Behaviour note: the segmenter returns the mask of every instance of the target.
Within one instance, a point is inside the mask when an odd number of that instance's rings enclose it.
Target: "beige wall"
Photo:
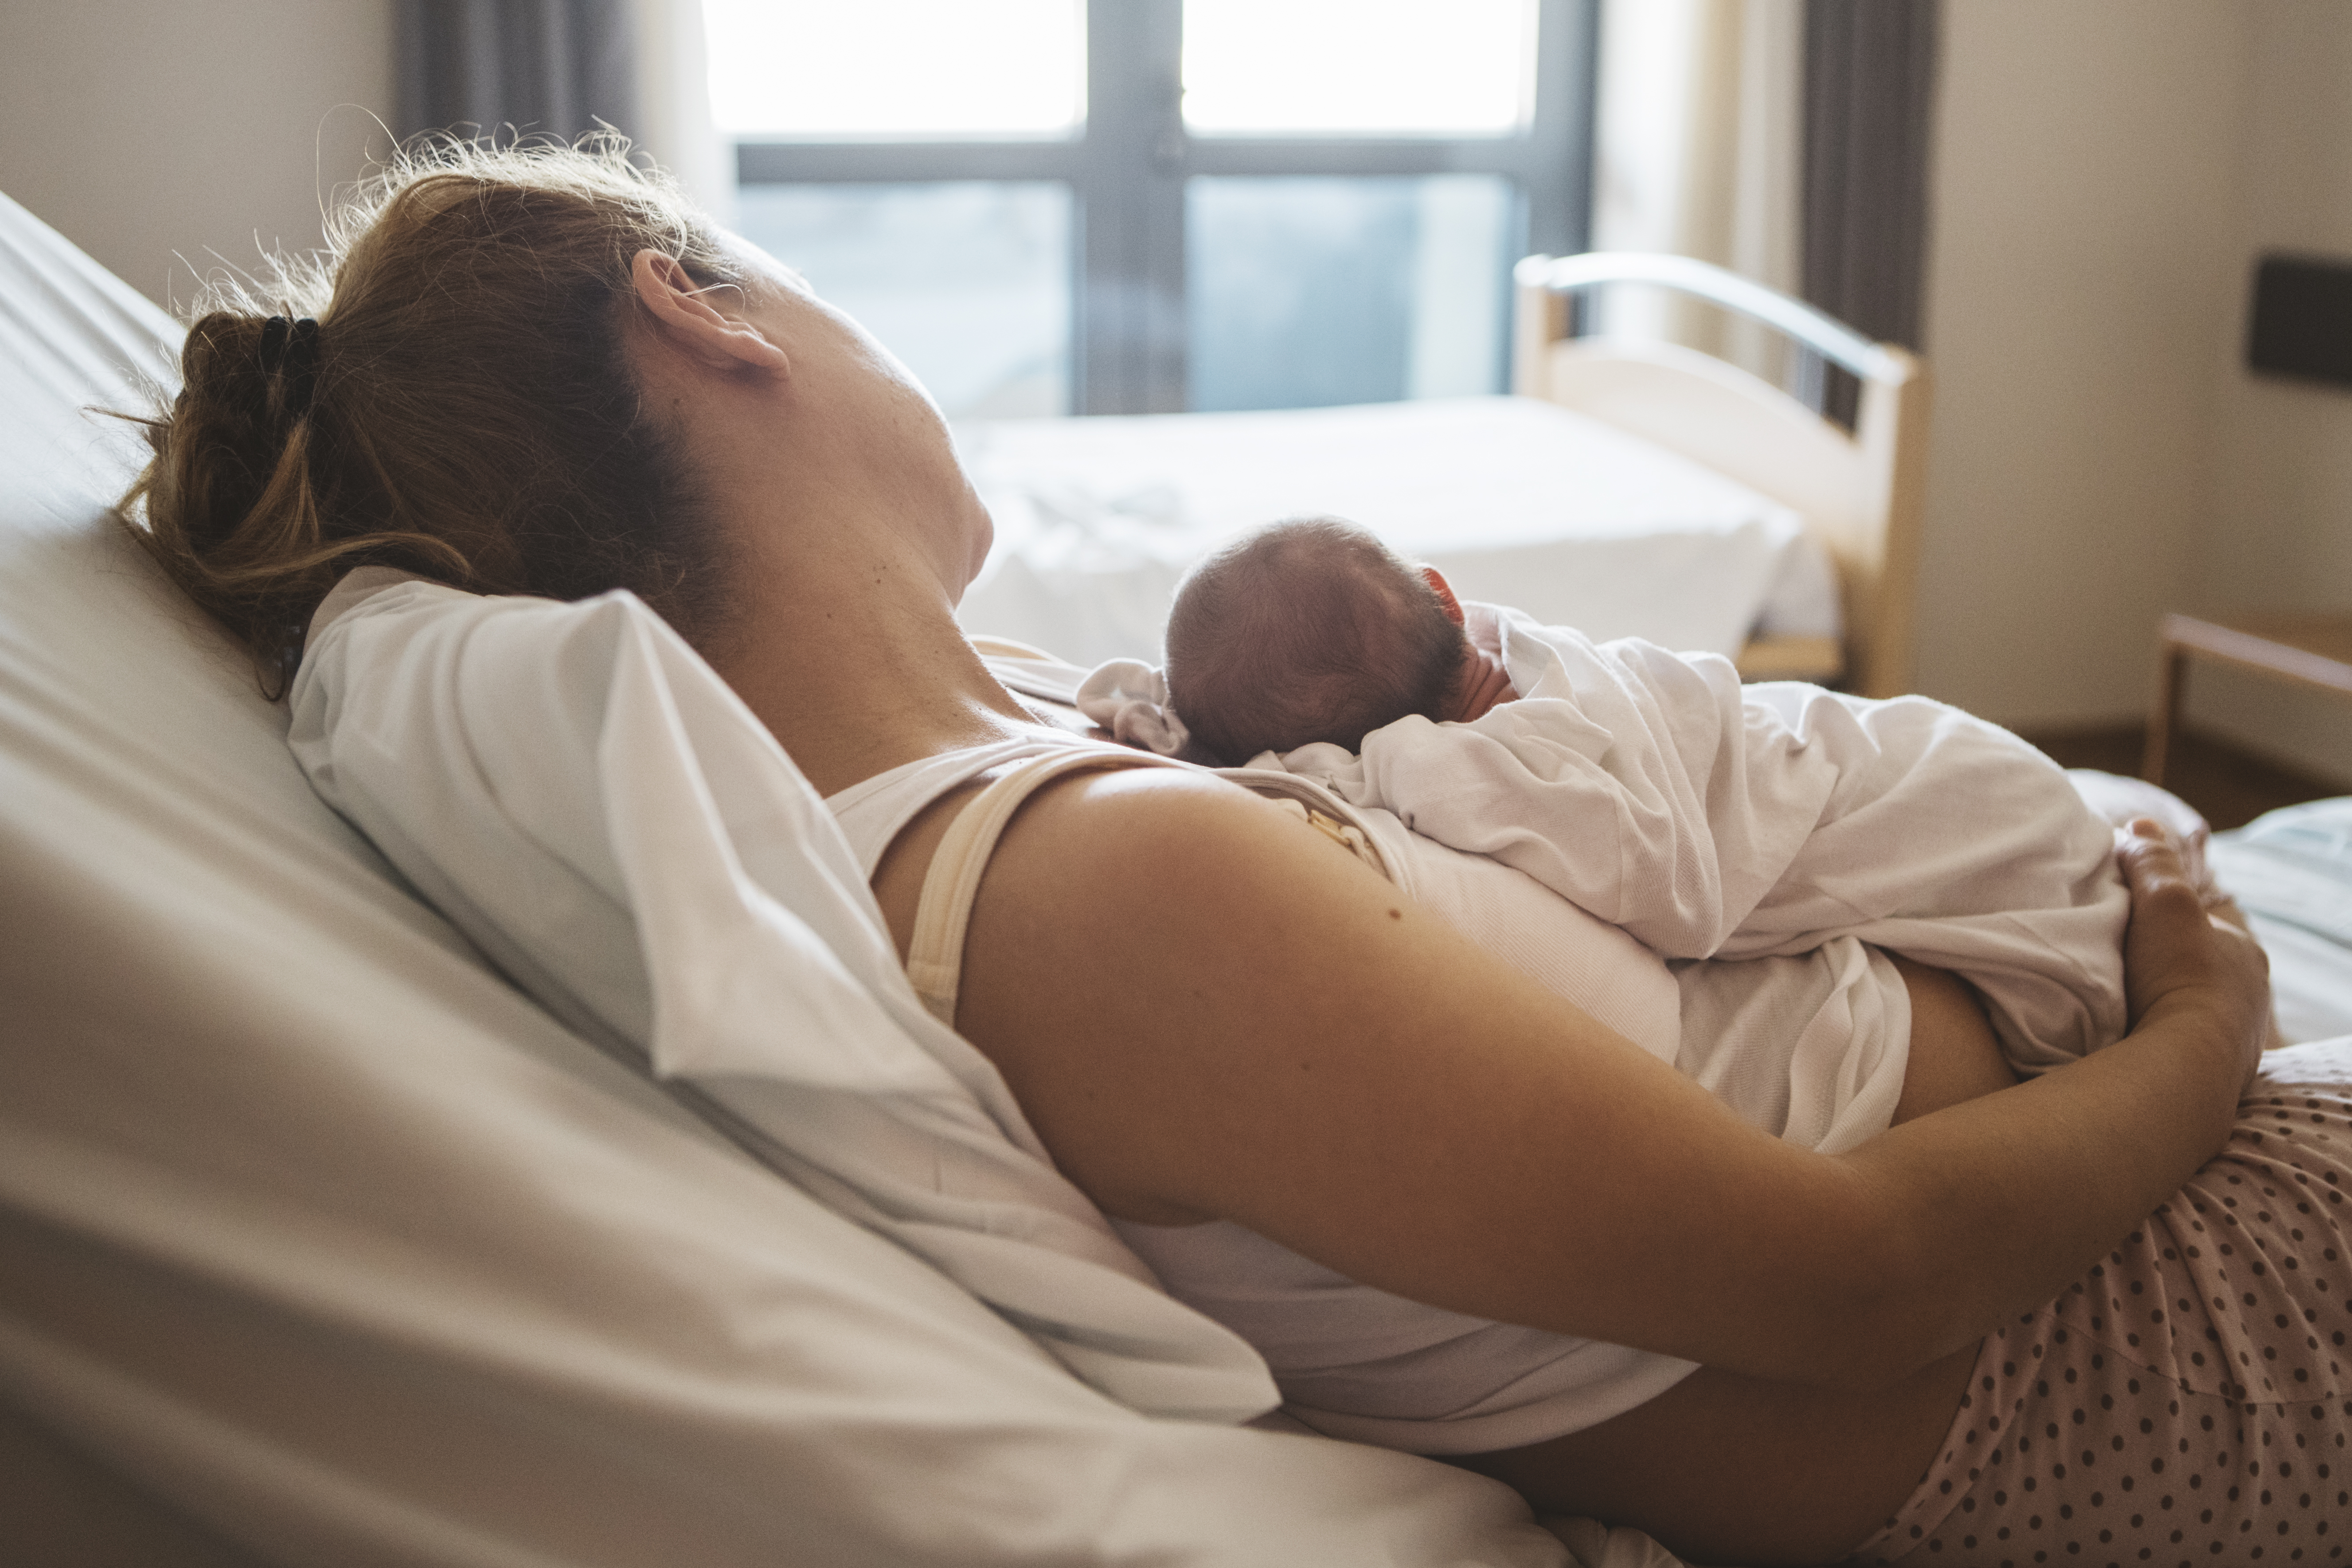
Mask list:
[[[2333,0],[1958,0],[1948,5],[1936,158],[1927,348],[1937,377],[1924,554],[1919,678],[1924,689],[2017,726],[2053,727],[2124,722],[2141,716],[2153,689],[2155,621],[2165,610],[2352,610],[2352,392],[2252,378],[2242,366],[2248,287],[2254,257],[2273,247],[2352,256],[2352,7]],[[2200,668],[2192,682],[2189,722],[2352,788],[2352,707]]]
[[[2210,525],[2198,544],[2185,601],[2191,609],[2352,612],[2352,390],[2252,376],[2243,369],[2242,347],[2252,260],[2264,250],[2281,249],[2352,258],[2352,8],[2336,0],[2256,0],[2250,13],[2251,94],[2242,152],[2237,263],[2225,303],[2230,336],[2221,368],[2220,431]],[[2191,678],[2189,721],[2352,786],[2352,704],[2200,668]]]
[[[360,173],[371,145],[383,146],[373,115],[389,115],[393,77],[391,0],[6,0],[0,4],[0,188],[159,302],[188,298],[197,268],[253,262],[261,245],[317,246],[322,195]]]
[[[1959,0],[1948,5],[1935,154],[1926,349],[1937,377],[1923,555],[1918,679],[1925,690],[2015,726],[2116,722],[2144,710],[2152,667],[2154,621],[2179,600],[2208,522],[2230,300],[2241,267],[2235,215],[2250,64],[2245,7],[2232,0]]]

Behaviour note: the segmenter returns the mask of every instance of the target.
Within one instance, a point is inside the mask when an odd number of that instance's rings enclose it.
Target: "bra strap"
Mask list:
[[[1073,749],[1048,752],[1014,764],[963,807],[942,838],[923,882],[906,964],[908,976],[929,1013],[953,1027],[963,953],[972,905],[995,846],[1015,812],[1038,787],[1075,772],[1137,766],[1184,766],[1171,759],[1143,752]]]

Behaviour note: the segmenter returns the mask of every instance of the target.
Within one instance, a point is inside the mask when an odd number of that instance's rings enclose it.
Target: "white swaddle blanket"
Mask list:
[[[1907,986],[1885,956],[1850,935],[1829,938],[1799,952],[1743,964],[1674,963],[1581,905],[1496,858],[1411,828],[1412,805],[1376,799],[1354,757],[1334,745],[1253,758],[1255,768],[1286,770],[1342,792],[1377,837],[1406,889],[1468,938],[1699,1082],[1746,1121],[1792,1143],[1826,1152],[1841,1152],[1887,1129],[1908,1065],[1910,1010]],[[1122,658],[1087,671],[1060,666],[1060,688],[1026,684],[1038,694],[1069,701],[1123,743],[1171,755],[1183,751],[1189,732],[1169,706],[1165,677],[1156,668]],[[1005,661],[999,675],[1019,681],[1019,661]],[[1666,991],[1664,1022],[1657,1016],[1656,993]]]
[[[1360,756],[1320,743],[1274,760],[1359,805],[1387,807],[1416,832],[1513,866],[1669,959],[1763,959],[1807,952],[1848,937],[1959,973],[1984,994],[2006,1053],[2022,1072],[2044,1071],[2119,1037],[2126,1026],[2120,950],[2129,900],[2114,861],[2112,831],[2049,759],[1999,727],[1922,697],[1871,701],[1790,682],[1742,686],[1728,660],[1675,653],[1633,639],[1597,645],[1570,628],[1539,626],[1517,612],[1479,607],[1497,617],[1505,662],[1519,698],[1465,725],[1410,717],[1366,736]],[[1695,1026],[1686,986],[1685,1032]]]
[[[1908,1068],[1911,1012],[1907,986],[1886,958],[1853,938],[1839,938],[1801,953],[1745,963],[1671,963],[1633,938],[1496,858],[1458,849],[1407,827],[1397,813],[1360,804],[1356,808],[1408,893],[1467,939],[1705,1087],[1744,1121],[1796,1145],[1831,1154],[1844,1152],[1888,1129]]]
[[[1538,626],[1516,611],[1470,605],[1496,629],[1517,698],[1467,725],[1408,718],[1367,735],[1360,756],[1326,743],[1251,760],[1313,779],[1360,809],[1411,827],[1410,843],[1437,843],[1509,866],[1670,961],[1682,994],[1677,1066],[1748,1121],[1800,1145],[1836,1152],[1886,1127],[1908,1061],[1908,990],[1881,948],[1963,974],[1984,994],[2006,1053],[2021,1072],[2041,1072],[2119,1037],[2126,1024],[2120,947],[2129,900],[2113,861],[2111,823],[2179,803],[2084,798],[2128,781],[2068,776],[2014,734],[1920,697],[1874,702],[1790,682],[1742,686],[1728,660]],[[1076,705],[1123,742],[1166,752],[1185,743],[1159,670],[1121,659],[1102,665],[1076,683]],[[1478,897],[1454,899],[1453,923],[1557,992],[1596,1014],[1610,984],[1561,985],[1539,949],[1486,910]]]
[[[374,567],[352,573],[321,607],[292,693],[291,746],[315,787],[525,991],[572,1028],[650,1074],[761,1159],[841,1213],[900,1243],[985,1301],[1087,1383],[1141,1412],[1222,1422],[1255,1418],[1279,1400],[1263,1361],[1240,1338],[1169,1298],[1088,1201],[1056,1172],[991,1063],[925,1011],[906,980],[880,913],[832,816],[782,748],[708,666],[636,598],[621,593],[577,604],[479,597]]]

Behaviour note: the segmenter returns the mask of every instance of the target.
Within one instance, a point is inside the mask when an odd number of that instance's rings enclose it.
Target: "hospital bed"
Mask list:
[[[135,431],[85,408],[142,409],[173,376],[179,332],[163,312],[0,196],[0,1561],[59,1568],[338,1563],[617,1564],[1361,1563],[1557,1568],[1579,1560],[1504,1487],[1442,1464],[1290,1431],[1145,1416],[1097,1392],[936,1268],[750,1157],[669,1086],[535,1006],[311,791],[287,747],[288,712],[262,697],[250,661],[179,597],[107,515],[139,458]],[[1638,1565],[1640,1547],[1580,1525],[1582,1562]]]
[[[1512,395],[1322,409],[985,423],[959,428],[965,460],[998,526],[997,546],[961,610],[967,629],[1041,646],[1080,666],[1118,657],[1156,662],[1171,588],[1191,561],[1249,528],[1287,515],[1335,512],[1370,527],[1407,555],[1440,566],[1464,597],[1509,603],[1547,622],[1734,657],[1748,678],[1840,680],[1868,696],[1908,690],[1927,374],[1905,350],[1870,342],[1819,311],[1717,267],[1682,258],[1599,253],[1524,260],[1517,269]],[[1742,368],[1676,344],[1570,333],[1575,300],[1622,284],[1669,290],[1772,329],[1812,362],[1837,365],[1860,379],[1860,415],[1850,431]]]
[[[138,457],[133,432],[85,408],[139,408],[173,376],[173,324],[23,210],[0,198],[0,1559],[57,1564],[879,1563],[1439,1563],[1672,1568],[1647,1538],[1580,1521],[1537,1522],[1506,1489],[1437,1463],[1292,1432],[1144,1417],[1093,1391],[936,1268],[753,1160],[649,1073],[585,1039],[526,998],[309,789],[246,658],[173,593],[107,515]],[[2299,873],[2344,879],[2352,851],[2336,817],[2247,843],[2273,859],[2287,908]],[[2339,921],[2322,997],[2352,1004],[2352,934]]]

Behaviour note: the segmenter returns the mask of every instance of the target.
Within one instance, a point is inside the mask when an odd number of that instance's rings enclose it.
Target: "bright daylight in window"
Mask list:
[[[722,133],[735,135],[923,139],[940,136],[1067,135],[1083,119],[1084,54],[1083,4],[1072,0],[706,0],[713,115]]]
[[[1090,143],[1086,0],[706,0],[714,111],[722,130],[750,149],[738,211],[746,235],[793,265],[908,362],[953,418],[1017,416],[1105,408],[1102,392],[1081,395],[1080,365],[1104,366],[1119,299],[1150,298],[1166,324],[1126,329],[1138,342],[1182,344],[1159,350],[1160,407],[1232,408],[1291,406],[1499,391],[1508,265],[1524,235],[1524,195],[1508,172],[1453,172],[1418,146],[1523,137],[1535,109],[1538,0],[1181,0],[1181,32],[1166,0],[1095,0],[1097,59],[1129,84],[1165,82],[1164,100],[1097,104]],[[1112,232],[1147,233],[1160,249],[1131,277],[1108,272],[1099,249]],[[1344,174],[1300,158],[1341,142],[1357,150]]]
[[[1183,112],[1188,130],[1213,134],[1501,135],[1525,124],[1532,91],[1534,6],[1522,0],[1186,0],[1183,26]]]

